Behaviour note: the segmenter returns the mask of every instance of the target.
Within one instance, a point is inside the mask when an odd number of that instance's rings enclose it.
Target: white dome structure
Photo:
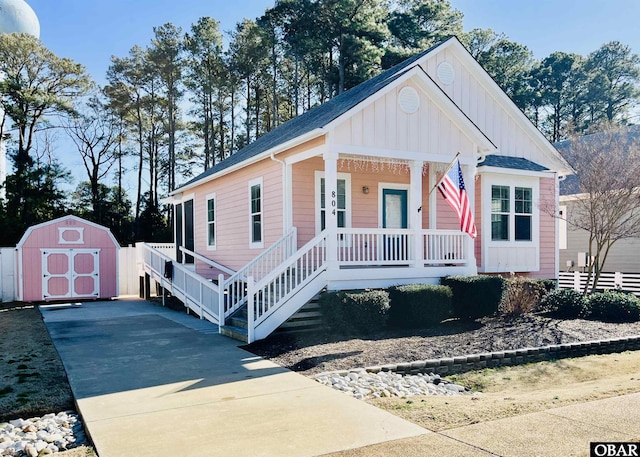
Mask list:
[[[0,33],[27,33],[39,38],[40,34],[40,25],[37,16],[31,7],[23,0],[0,0]]]
[[[0,34],[21,33],[26,33],[34,36],[40,38],[40,26],[38,18],[32,8],[23,0],[0,0]],[[4,186],[7,174],[6,147],[3,140],[4,133],[0,128],[0,186],[0,198],[4,198],[6,192]],[[0,106],[0,119],[5,115]]]

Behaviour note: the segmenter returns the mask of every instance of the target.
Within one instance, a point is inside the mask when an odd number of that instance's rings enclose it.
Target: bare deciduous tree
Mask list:
[[[577,193],[568,205],[567,223],[574,228],[587,231],[589,235],[589,255],[593,257],[593,261],[589,263],[587,282],[584,289],[585,293],[595,290],[611,248],[617,241],[640,236],[640,131],[627,129],[608,129],[603,132],[571,140],[569,148],[564,155],[575,170],[578,182]]]

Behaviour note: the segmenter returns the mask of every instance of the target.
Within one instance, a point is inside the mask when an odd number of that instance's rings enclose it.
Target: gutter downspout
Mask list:
[[[275,162],[282,164],[282,185],[283,207],[283,223],[282,232],[283,236],[287,233],[288,227],[288,216],[290,209],[291,205],[289,199],[292,197],[287,193],[288,181],[287,164],[282,160],[275,158],[275,153],[270,153],[270,159]]]

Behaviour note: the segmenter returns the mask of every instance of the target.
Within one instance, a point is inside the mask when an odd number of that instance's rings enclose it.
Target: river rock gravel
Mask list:
[[[0,423],[0,456],[23,457],[40,457],[69,449],[86,443],[86,437],[82,424],[77,415],[70,411],[54,414],[47,414],[41,417],[35,417],[27,420],[21,419],[12,420],[8,422]]]
[[[322,373],[313,377],[322,384],[349,394],[357,399],[388,397],[407,397],[419,395],[457,395],[471,393],[468,388],[452,383],[436,374],[403,375],[392,372],[385,372],[371,373],[364,370],[353,370],[349,372]]]

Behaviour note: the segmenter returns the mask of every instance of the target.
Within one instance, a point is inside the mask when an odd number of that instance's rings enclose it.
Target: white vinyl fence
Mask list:
[[[597,287],[597,289],[621,289],[632,293],[640,298],[640,274],[634,273],[623,273],[619,272],[611,273],[606,273],[602,272],[600,276]],[[560,272],[558,284],[560,288],[574,289],[579,291],[583,290],[587,280],[588,273],[574,272]]]
[[[119,295],[138,295],[140,286],[139,281],[139,277],[144,274],[138,247],[131,245],[131,246],[119,248]],[[17,280],[18,276],[17,269],[16,249],[12,247],[7,248],[0,248],[0,297],[2,302],[8,302],[16,300],[17,296]],[[172,252],[168,246],[166,252]]]

